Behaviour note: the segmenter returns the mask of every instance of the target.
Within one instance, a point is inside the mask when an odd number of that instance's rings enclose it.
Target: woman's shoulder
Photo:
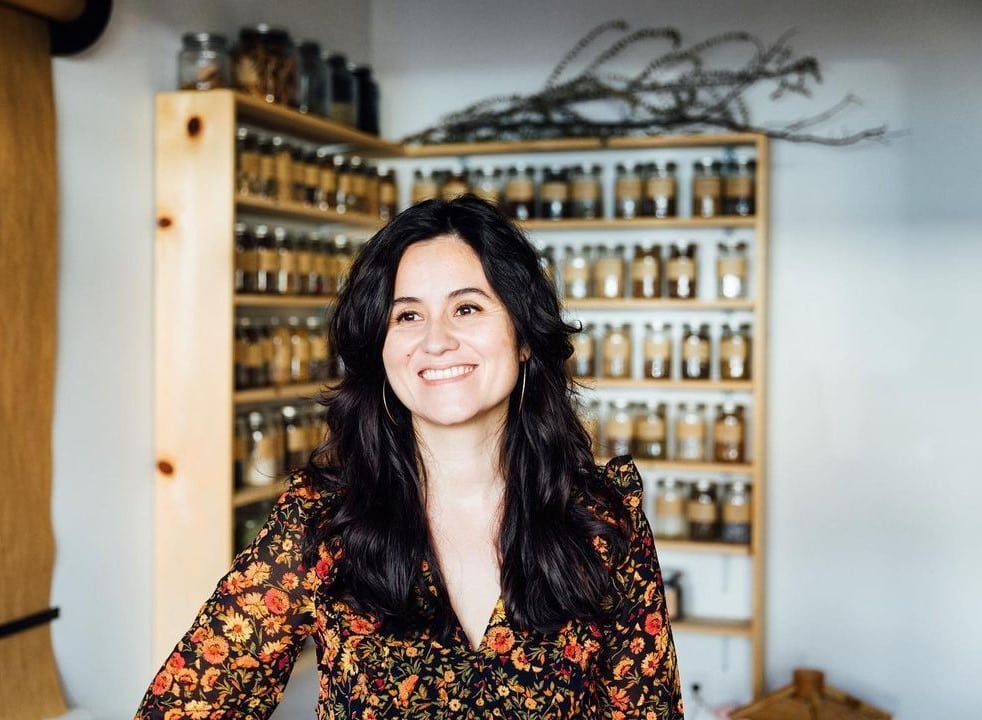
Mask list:
[[[601,482],[613,489],[628,502],[633,498],[640,501],[643,493],[643,481],[630,453],[612,458],[603,466],[597,466],[598,475]]]
[[[595,466],[584,493],[576,493],[577,499],[585,505],[595,517],[608,523],[618,524],[615,516],[617,512],[611,506],[615,504],[623,505],[628,513],[642,506],[643,484],[641,476],[630,455],[621,455],[611,459],[604,464]]]

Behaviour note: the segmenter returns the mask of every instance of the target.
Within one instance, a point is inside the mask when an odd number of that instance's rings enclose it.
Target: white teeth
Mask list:
[[[427,380],[437,380],[450,378],[473,372],[474,366],[455,366],[453,367],[439,370],[435,369],[429,369],[422,371],[421,376]]]

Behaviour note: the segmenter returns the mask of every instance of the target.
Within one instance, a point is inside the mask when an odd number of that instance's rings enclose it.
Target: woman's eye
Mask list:
[[[398,314],[395,319],[397,323],[413,319],[413,316],[417,316],[417,313],[414,311],[405,311]]]
[[[459,314],[472,314],[476,312],[479,312],[481,308],[475,305],[471,304],[465,304],[458,307],[457,312]]]

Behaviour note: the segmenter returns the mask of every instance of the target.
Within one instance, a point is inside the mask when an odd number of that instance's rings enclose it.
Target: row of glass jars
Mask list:
[[[685,481],[677,479],[663,479],[658,481],[655,498],[653,532],[656,537],[668,539],[703,541],[720,541],[730,543],[749,544],[751,539],[752,517],[751,491],[748,483],[742,480],[735,480],[725,484],[705,480]]]
[[[246,127],[238,127],[236,137],[236,188],[239,195],[260,197],[283,202],[296,202],[320,209],[340,212],[359,212],[388,220],[396,214],[398,191],[396,176],[392,169],[373,165],[356,156],[348,157],[330,152],[327,148],[306,145],[280,135],[266,135]]]
[[[320,381],[338,377],[341,370],[339,360],[331,348],[323,319],[313,316],[303,318],[292,316],[284,320],[276,315],[265,319],[240,317],[236,320],[234,344],[234,362],[235,390],[242,390]]]
[[[583,408],[581,419],[599,455],[614,456],[631,453],[636,459],[669,460],[692,462],[745,463],[746,459],[745,411],[743,406],[729,401],[718,405],[710,427],[704,403],[679,403],[671,421],[667,416],[666,403],[636,403],[621,399],[608,402],[603,420],[600,416],[600,400],[593,400]],[[670,445],[668,429],[670,422],[674,422],[674,445]]]
[[[289,404],[278,408],[256,409],[236,415],[234,429],[234,482],[236,488],[269,486],[291,470],[305,466],[309,457],[324,440],[327,429],[323,415],[323,408],[316,403]]]
[[[271,227],[262,224],[253,226],[238,222],[235,227],[234,288],[239,293],[285,295],[330,295],[338,292],[347,277],[356,251],[346,235],[322,237],[312,233],[294,233],[283,227]]]
[[[632,365],[634,356],[631,324],[626,323],[619,325],[605,324],[599,336],[595,324],[589,323],[571,338],[574,351],[567,363],[571,375],[577,378],[633,379],[636,375]],[[718,377],[722,380],[746,380],[751,378],[751,326],[745,323],[736,327],[725,323],[720,331],[718,355]],[[685,380],[711,380],[712,343],[709,324],[694,325],[683,324],[679,347],[679,378]],[[655,380],[673,379],[673,362],[675,343],[671,324],[646,323],[643,344],[641,378]]]
[[[674,299],[695,299],[698,294],[699,270],[696,244],[673,244],[667,247],[667,256],[663,257],[662,248],[659,244],[635,245],[632,256],[628,257],[625,246],[566,246],[562,261],[562,292],[567,299],[603,298],[614,299],[627,297],[645,299],[665,298]],[[723,299],[746,298],[748,291],[748,255],[746,242],[722,242],[717,244],[716,264],[716,296]],[[555,262],[549,247],[543,251],[545,267]]]

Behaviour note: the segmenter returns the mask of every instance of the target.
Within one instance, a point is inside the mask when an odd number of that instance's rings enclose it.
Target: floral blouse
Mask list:
[[[634,522],[628,558],[613,568],[599,536],[594,543],[611,572],[612,586],[624,602],[610,624],[570,621],[554,635],[530,634],[511,628],[500,598],[478,650],[473,650],[458,623],[452,644],[443,645],[424,633],[412,638],[387,636],[372,616],[358,614],[341,601],[314,602],[319,587],[331,581],[344,550],[321,546],[316,567],[304,568],[300,555],[307,514],[322,497],[304,486],[302,475],[295,474],[254,543],[240,554],[152,682],[136,714],[136,719],[255,720],[268,717],[278,704],[305,637],[314,635],[319,677],[318,720],[377,720],[392,718],[515,719],[558,718],[683,720],[683,708],[675,653],[651,529],[642,510],[642,483],[629,455],[610,460],[601,472],[620,492]],[[420,569],[427,580],[432,577],[425,561]]]

